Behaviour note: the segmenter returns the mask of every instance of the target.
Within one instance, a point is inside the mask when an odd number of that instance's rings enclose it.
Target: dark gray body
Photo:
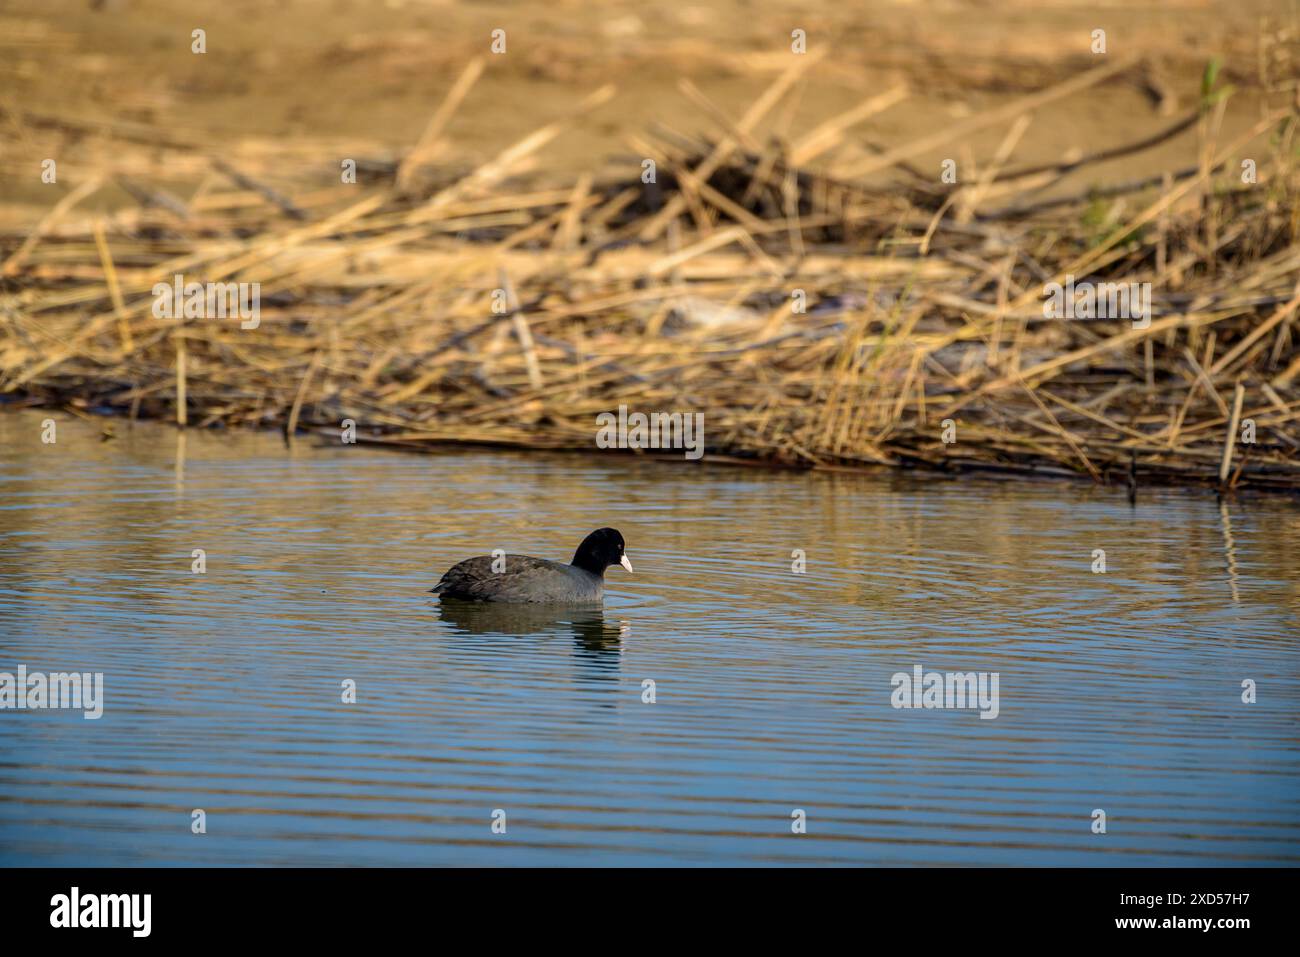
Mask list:
[[[431,591],[443,597],[462,600],[513,603],[600,603],[603,599],[604,577],[567,564],[520,555],[505,555],[503,572],[492,571],[493,557],[481,556],[463,561],[450,568]]]

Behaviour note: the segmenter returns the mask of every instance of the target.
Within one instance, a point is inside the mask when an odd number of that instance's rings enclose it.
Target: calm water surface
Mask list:
[[[0,413],[0,671],[102,671],[106,704],[98,722],[69,711],[0,711],[0,865],[837,864],[1295,864],[1300,862],[1300,517],[1294,500],[1252,497],[1223,507],[1205,492],[1149,491],[1132,510],[1121,492],[1086,487],[775,472],[640,462],[610,454],[549,456],[473,451],[411,456],[358,446],[284,448],[277,435],[200,433],[114,420],[59,419],[57,443],[41,444],[41,413]],[[452,562],[496,548],[567,560],[584,534],[603,524],[621,528],[637,574],[611,569],[604,612],[593,616],[447,613],[426,591]],[[998,672],[1001,712],[893,709],[891,676],[913,670]],[[194,808],[207,812],[207,834],[190,833]],[[206,551],[207,574],[191,572],[193,549]],[[807,834],[791,833],[793,810],[806,812]],[[1107,833],[1092,833],[1093,809],[1106,811]],[[1243,680],[1256,682],[1258,701],[1242,703]],[[506,811],[506,834],[491,831],[494,810]],[[793,550],[806,552],[806,573],[792,573]],[[1094,549],[1105,549],[1106,573],[1093,573]],[[340,701],[347,680],[356,684],[356,704]]]

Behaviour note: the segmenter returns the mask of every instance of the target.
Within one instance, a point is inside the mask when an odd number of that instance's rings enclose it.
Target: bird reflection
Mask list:
[[[444,598],[439,604],[439,617],[453,627],[458,634],[515,637],[567,636],[573,640],[575,658],[583,665],[585,677],[608,680],[616,677],[621,655],[622,624],[618,621],[606,620],[602,607],[535,604],[512,604],[485,602],[463,602]]]

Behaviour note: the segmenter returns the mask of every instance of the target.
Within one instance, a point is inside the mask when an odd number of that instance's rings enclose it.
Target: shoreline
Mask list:
[[[461,439],[411,441],[383,435],[365,435],[359,428],[354,444],[401,454],[436,455],[444,452],[493,451],[563,457],[590,456],[594,450],[619,462],[652,462],[658,465],[755,469],[777,472],[861,475],[880,478],[911,477],[925,482],[971,480],[1008,484],[1030,483],[1039,488],[1063,484],[1076,488],[1088,487],[1121,493],[1128,489],[1127,475],[1116,474],[1114,480],[1097,483],[1088,476],[1062,469],[1001,466],[976,460],[955,460],[947,467],[935,467],[924,461],[917,464],[834,464],[810,465],[761,458],[709,453],[696,460],[686,459],[679,453],[654,450],[598,449],[596,445],[529,445],[489,439],[477,441]],[[165,417],[131,419],[121,410],[91,412],[62,405],[40,405],[21,400],[0,401],[0,415],[45,412],[56,412],[89,424],[125,422],[130,427],[137,423],[173,430],[178,436],[198,431],[210,436],[238,431],[249,435],[278,436],[287,449],[294,445],[286,440],[283,425],[241,426],[232,429],[218,423],[204,427],[180,426]],[[1143,490],[1213,493],[1216,499],[1300,497],[1300,485],[1252,482],[1222,489],[1210,478],[1167,478],[1154,474],[1142,476],[1136,490],[1136,503],[1141,501]],[[332,447],[341,432],[337,427],[300,422],[294,440],[319,439],[319,448]],[[100,441],[109,441],[118,437],[106,431]]]

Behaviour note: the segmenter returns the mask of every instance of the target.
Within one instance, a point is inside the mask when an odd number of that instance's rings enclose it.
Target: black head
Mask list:
[[[630,572],[632,569],[630,561],[626,558],[623,536],[614,528],[601,528],[589,534],[578,548],[571,564],[597,575],[603,575],[607,567],[613,564],[620,564]]]

